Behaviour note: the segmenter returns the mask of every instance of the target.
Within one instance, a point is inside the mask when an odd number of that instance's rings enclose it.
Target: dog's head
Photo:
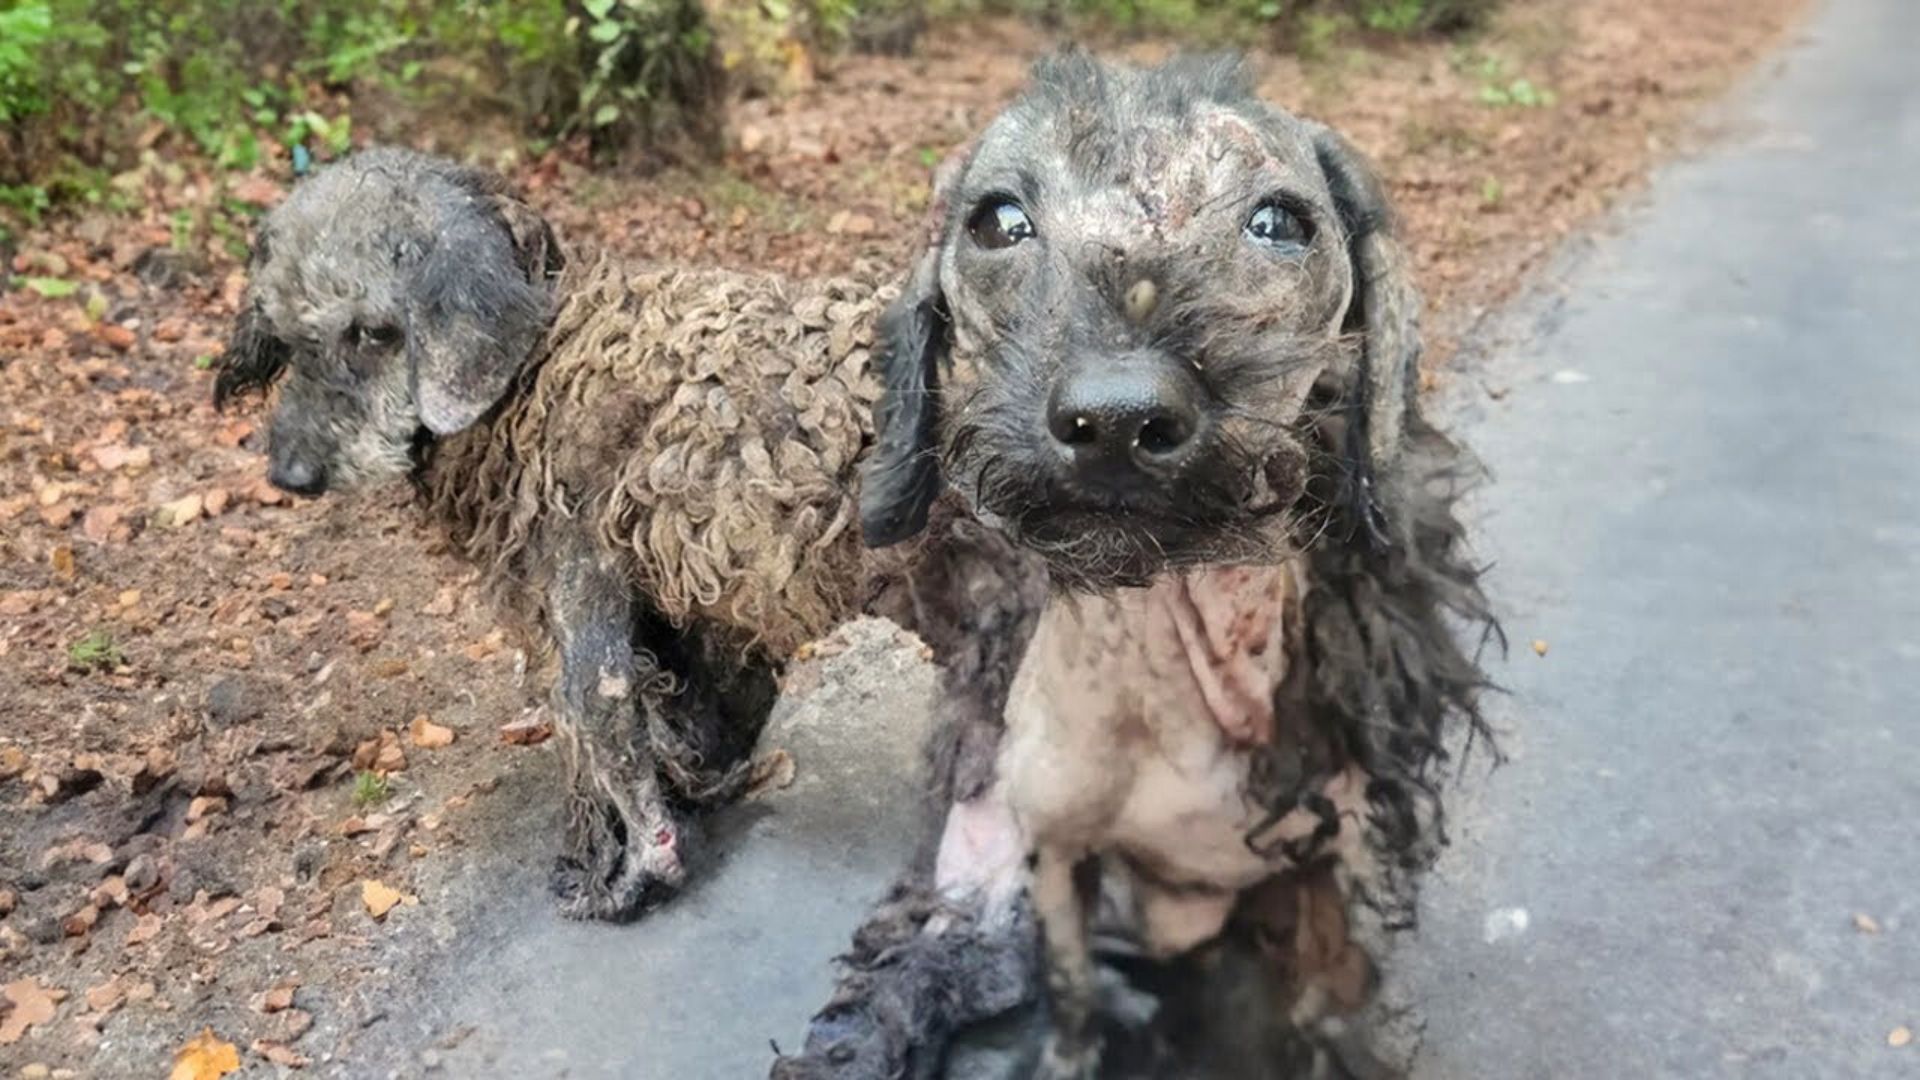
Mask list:
[[[270,430],[270,480],[283,489],[303,494],[405,474],[426,437],[450,435],[476,422],[503,397],[538,344],[548,320],[560,252],[545,222],[487,173],[409,151],[381,149],[362,152],[307,179],[264,220],[256,239],[247,292],[215,385],[216,405],[286,374]]]
[[[864,476],[863,525],[869,544],[886,545],[916,534],[943,485],[953,485],[978,513],[1049,557],[1057,580],[1095,586],[1139,582],[1168,567],[1259,558],[1279,550],[1295,529],[1290,511],[1311,481],[1331,480],[1345,498],[1368,500],[1371,473],[1396,446],[1417,344],[1413,302],[1378,181],[1341,137],[1258,101],[1241,64],[1223,59],[1181,59],[1147,71],[1108,66],[1077,52],[1042,61],[1030,90],[999,116],[936,184],[935,236],[885,323],[879,439]]]

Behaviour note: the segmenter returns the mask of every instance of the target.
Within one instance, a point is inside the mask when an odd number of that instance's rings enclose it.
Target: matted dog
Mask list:
[[[271,482],[304,496],[413,477],[427,512],[483,574],[507,612],[558,658],[556,729],[568,763],[566,832],[555,884],[571,916],[627,919],[672,894],[688,875],[690,810],[738,795],[748,774],[744,763],[775,699],[775,675],[795,649],[863,611],[888,615],[919,633],[943,664],[947,708],[955,715],[997,716],[1044,587],[1039,573],[998,533],[946,512],[924,541],[893,552],[865,552],[858,527],[856,469],[875,441],[875,322],[898,285],[875,277],[812,279],[629,263],[582,244],[565,245],[498,176],[411,151],[376,148],[326,168],[301,184],[259,227],[243,306],[216,383],[216,402],[280,381],[268,442]]]
[[[857,938],[840,991],[817,1018],[804,1054],[776,1065],[776,1076],[937,1076],[970,1045],[949,1035],[1017,1008],[1043,969],[1049,1035],[996,1073],[974,1054],[966,1076],[1372,1076],[1380,1070],[1348,1020],[1374,997],[1381,932],[1411,920],[1415,874],[1432,859],[1441,821],[1432,769],[1455,729],[1476,730],[1482,674],[1449,623],[1492,624],[1453,506],[1469,465],[1416,408],[1417,299],[1379,180],[1341,136],[1258,100],[1240,64],[1206,58],[1135,71],[1072,53],[1041,64],[1030,90],[995,120],[940,184],[937,235],[886,320],[884,422],[862,495],[873,541],[902,540],[941,492],[957,492],[977,517],[1043,556],[1055,589],[1017,674],[1001,737],[951,734],[942,774],[953,797],[933,872],[891,899]],[[1105,1007],[1091,940],[1096,923],[1153,966],[1202,983],[1129,1027]],[[1029,912],[1038,916],[1044,950],[1023,952]],[[1199,1002],[1232,1000],[1232,1015],[1194,1016]],[[1102,1030],[1130,1043],[1102,1066]],[[1241,989],[1206,984],[1234,970]]]

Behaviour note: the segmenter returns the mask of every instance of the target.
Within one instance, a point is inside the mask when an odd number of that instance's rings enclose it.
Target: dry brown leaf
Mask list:
[[[273,1064],[288,1068],[297,1069],[306,1067],[312,1062],[285,1044],[266,1040],[256,1040],[252,1045],[253,1052],[265,1058]]]
[[[124,442],[94,447],[89,454],[102,471],[112,471],[120,469],[144,469],[152,464],[152,449],[148,447],[129,447]]]
[[[203,497],[197,492],[163,504],[156,515],[156,522],[164,526],[179,527],[184,526],[197,520],[203,515],[205,508]]]
[[[68,937],[80,937],[90,932],[98,921],[100,914],[99,908],[89,903],[66,917],[61,924],[65,933]]]
[[[369,913],[376,919],[382,919],[396,906],[403,904],[411,906],[418,903],[417,897],[411,896],[391,887],[376,879],[367,879],[362,882],[362,896],[363,902]]]
[[[126,352],[133,347],[137,339],[133,330],[119,324],[102,324],[95,331],[96,336],[103,342],[118,351]]]
[[[292,984],[282,984],[265,991],[255,997],[253,1005],[256,1011],[266,1014],[272,1014],[291,1008],[297,986]]]
[[[157,936],[162,928],[162,919],[158,914],[150,913],[140,916],[125,938],[124,945],[131,946],[143,944]]]
[[[72,547],[62,544],[54,547],[49,556],[51,567],[57,578],[66,581],[71,581],[77,576],[77,565]]]
[[[121,976],[115,976],[106,982],[88,989],[84,995],[88,1007],[96,1013],[108,1013],[118,1008],[126,1000],[127,992]]]
[[[795,779],[796,765],[790,753],[783,748],[778,748],[754,761],[747,791],[748,797],[755,797],[790,786]]]
[[[201,1034],[188,1042],[176,1054],[168,1080],[215,1080],[239,1070],[240,1064],[237,1047],[218,1038],[209,1028],[205,1028]]]
[[[30,1027],[46,1023],[54,1017],[58,1001],[66,995],[42,988],[33,977],[16,980],[0,988],[0,992],[13,1006],[0,1021],[0,1046],[17,1042]]]
[[[545,742],[553,734],[551,725],[539,710],[532,710],[516,720],[504,725],[499,729],[502,740],[510,745],[531,746]]]
[[[426,714],[421,714],[414,717],[409,728],[409,738],[416,747],[431,749],[441,748],[452,744],[456,736],[452,729],[432,722]]]

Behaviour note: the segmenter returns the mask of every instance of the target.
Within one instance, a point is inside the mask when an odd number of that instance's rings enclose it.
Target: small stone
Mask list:
[[[157,860],[151,854],[141,854],[130,860],[123,875],[128,891],[136,895],[143,894],[158,886],[160,882],[160,872]]]
[[[243,676],[227,676],[216,681],[207,689],[205,706],[208,717],[216,726],[231,727],[256,719],[264,713],[263,696],[251,682]]]

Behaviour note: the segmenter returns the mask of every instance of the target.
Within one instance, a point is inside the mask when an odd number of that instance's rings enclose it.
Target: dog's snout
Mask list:
[[[1048,405],[1048,428],[1054,439],[1071,455],[1077,468],[1118,468],[1163,471],[1179,464],[1200,433],[1203,420],[1199,386],[1171,363],[1152,358],[1125,358],[1109,364],[1085,364],[1057,384]]]
[[[327,471],[323,464],[303,458],[284,458],[275,456],[269,471],[269,482],[275,487],[291,493],[306,496],[319,496],[327,490]]]

